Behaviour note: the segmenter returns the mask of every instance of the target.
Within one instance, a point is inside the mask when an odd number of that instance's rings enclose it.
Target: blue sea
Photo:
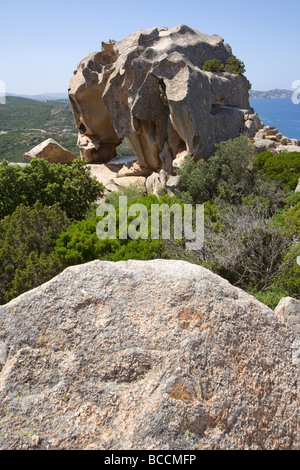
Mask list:
[[[293,104],[291,99],[250,99],[250,104],[258,114],[264,125],[274,125],[285,137],[291,138],[300,139],[300,104],[297,105]]]

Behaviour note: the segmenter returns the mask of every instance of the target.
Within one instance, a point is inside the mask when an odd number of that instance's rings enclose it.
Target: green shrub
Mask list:
[[[128,201],[129,202],[136,198],[141,197],[145,194],[145,188],[143,184],[139,182],[135,182],[137,183],[133,183],[128,186],[120,187],[121,188],[117,191],[113,191],[108,194],[105,199],[106,203],[111,204],[117,206],[118,204],[119,196],[126,196]]]
[[[76,159],[71,165],[53,164],[49,163],[45,160],[36,158],[31,161],[30,164],[24,167],[16,166],[11,166],[4,160],[0,165],[0,220],[7,215],[12,214],[19,204],[23,204],[32,207],[38,199],[42,205],[50,207],[57,203],[70,219],[79,220],[83,218],[91,203],[103,195],[104,187],[95,178],[90,176],[90,169],[82,160]]]
[[[192,158],[188,158],[179,172],[181,177],[179,188],[176,193],[185,203],[189,199],[195,204],[203,203],[207,201],[217,198],[231,202],[238,201],[244,196],[252,193],[254,185],[254,177],[253,166],[255,154],[254,147],[246,136],[241,136],[235,139],[230,139],[217,145],[214,155],[207,160],[200,160],[196,163],[193,162]]]
[[[300,256],[300,243],[298,243],[284,256],[283,261],[283,266],[278,276],[277,285],[279,289],[284,289],[288,294],[290,296],[300,300],[300,267],[298,263],[296,258]]]
[[[240,60],[236,58],[236,56],[232,55],[234,56],[229,57],[226,62],[225,65],[225,72],[227,72],[233,74],[242,74],[246,71],[245,66],[245,64]]]
[[[255,291],[249,292],[252,294],[261,302],[263,303],[273,310],[275,309],[281,299],[282,298],[288,296],[288,292],[276,285],[271,288],[265,291]]]
[[[146,195],[148,196],[134,198],[128,201],[128,208],[134,204],[142,204],[148,209],[148,216],[147,223],[149,238],[145,239],[139,238],[135,240],[128,237],[128,239],[120,239],[119,234],[120,224],[118,200],[114,198],[109,199],[114,202],[116,210],[116,222],[117,228],[116,235],[116,239],[105,238],[104,240],[97,237],[97,224],[106,216],[100,216],[74,223],[68,230],[64,232],[58,237],[54,250],[61,260],[65,267],[70,265],[83,263],[97,259],[115,261],[133,259],[140,259],[145,260],[160,257],[164,257],[165,253],[164,243],[159,239],[150,239],[151,215],[151,204],[165,204],[172,205],[176,200],[166,195],[160,199],[153,195]],[[128,216],[127,221],[127,231],[129,225],[135,218]]]
[[[205,71],[218,73],[223,71],[224,69],[224,64],[221,63],[220,60],[216,59],[211,59],[213,60],[206,60],[201,68]]]
[[[27,290],[37,286],[49,279],[59,272],[57,265],[53,258],[49,261],[49,256],[52,251],[56,239],[60,234],[70,223],[65,214],[57,204],[50,208],[42,206],[40,202],[36,202],[32,208],[21,205],[10,215],[4,218],[0,223],[0,263],[1,267],[0,276],[0,303],[7,301]]]
[[[263,152],[257,155],[254,166],[255,169],[261,171],[263,175],[267,178],[275,180],[280,181],[290,190],[295,190],[297,184],[300,177],[300,152],[282,153],[275,155],[269,151],[267,152]]]

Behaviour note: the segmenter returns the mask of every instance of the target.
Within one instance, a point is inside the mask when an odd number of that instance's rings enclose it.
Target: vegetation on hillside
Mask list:
[[[76,144],[77,140],[77,134],[71,109],[69,102],[65,100],[60,100],[38,101],[20,97],[8,96],[5,105],[0,106],[0,131],[5,132],[0,135],[0,160],[5,159],[12,162],[26,162],[23,158],[23,154],[47,138],[52,138],[57,141],[75,155],[79,156],[78,148]]]
[[[8,96],[6,99],[6,104],[0,106],[0,161],[4,159],[10,162],[14,162],[29,163],[23,158],[23,154],[48,138],[52,138],[76,156],[79,157],[79,150],[77,146],[77,130],[75,126],[70,104],[68,100],[55,100],[39,101],[22,97]],[[118,154],[132,157],[133,153],[125,140],[117,150]]]
[[[107,260],[148,259],[158,258],[181,259],[204,266],[227,279],[233,284],[255,295],[258,299],[274,308],[281,297],[289,295],[300,299],[300,266],[295,262],[300,253],[300,194],[294,192],[296,182],[300,176],[300,153],[274,155],[268,152],[257,156],[252,145],[247,138],[241,136],[216,145],[215,154],[206,161],[201,160],[196,163],[189,157],[180,171],[181,177],[180,184],[175,197],[146,195],[141,187],[133,186],[111,193],[106,198],[106,203],[113,205],[116,224],[116,239],[99,238],[99,224],[104,226],[107,222],[107,211],[97,216],[95,203],[103,194],[103,187],[89,176],[88,167],[79,159],[70,166],[56,165],[37,159],[24,168],[10,166],[4,162],[0,166],[0,261],[2,265],[0,303],[6,302],[15,296],[48,280],[68,266],[97,259]],[[186,251],[184,239],[164,239],[161,234],[153,240],[150,235],[152,205],[169,208],[174,204],[205,204],[205,240],[202,250]],[[141,218],[142,211],[129,215],[125,221],[125,229],[136,236],[125,238],[119,237],[119,231],[123,230],[119,210],[119,196],[127,196],[128,210],[136,203],[147,209],[147,217]],[[174,214],[170,224],[174,227]],[[147,234],[144,238],[138,234]]]
[[[207,161],[201,160],[196,164],[189,158],[181,170],[181,180],[177,195],[182,200],[195,203],[205,203],[206,222],[205,227],[205,244],[202,251],[194,254],[195,260],[224,277],[234,284],[252,293],[273,308],[285,294],[300,299],[300,267],[296,261],[300,253],[300,195],[293,192],[300,177],[300,152],[275,155],[270,152],[255,155],[252,146],[244,136],[221,143],[216,148],[215,154]]]
[[[90,177],[90,171],[86,164],[80,159],[73,161],[72,165],[50,164],[45,160],[36,158],[32,160],[30,164],[23,167],[9,165],[5,160],[0,165],[0,220],[11,213],[21,204],[32,207],[38,199],[45,206],[50,207],[57,203],[71,220],[79,220],[83,218],[91,203],[102,196],[104,188],[102,184],[98,183],[95,177]]]

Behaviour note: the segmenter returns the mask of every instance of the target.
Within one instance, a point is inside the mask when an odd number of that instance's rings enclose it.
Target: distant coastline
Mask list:
[[[249,95],[250,99],[284,99],[291,98],[294,91],[282,89],[272,89],[274,90],[264,91],[249,90]]]
[[[266,91],[250,90],[249,95],[250,99],[284,99],[292,97],[293,91],[289,90],[281,89],[274,89]],[[68,100],[68,93],[61,93],[49,92],[47,93],[35,95],[21,94],[7,93],[7,96],[11,96],[20,97],[31,99],[37,101],[42,101],[47,100],[45,101],[58,100]]]

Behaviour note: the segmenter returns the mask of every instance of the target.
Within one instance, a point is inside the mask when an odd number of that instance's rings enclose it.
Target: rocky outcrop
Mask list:
[[[137,166],[130,165],[102,164],[87,164],[91,172],[91,176],[95,176],[98,181],[104,185],[106,192],[117,191],[121,187],[128,186],[132,184],[138,184],[146,191],[145,185],[146,183],[146,177],[141,174],[148,174],[147,172],[143,173],[143,171],[138,172]],[[129,168],[132,168],[131,172]],[[149,171],[148,167],[146,170]]]
[[[249,295],[204,268],[180,261],[155,260],[151,261],[105,262],[97,261],[69,268],[47,283],[22,295],[0,308],[0,449],[177,449],[300,449],[299,404],[296,373],[298,366],[293,357],[294,332],[283,316],[278,315]]]
[[[109,162],[116,154],[116,148],[126,137],[137,158],[140,166],[158,170],[163,169],[172,175],[172,161],[185,151],[196,159],[208,156],[213,150],[216,143],[236,137],[242,132],[252,138],[261,126],[260,120],[249,104],[249,83],[245,76],[226,73],[213,73],[202,70],[203,63],[208,59],[218,59],[224,63],[232,54],[231,48],[217,35],[208,36],[182,24],[172,29],[162,27],[139,31],[118,42],[112,41],[102,43],[102,51],[89,54],[82,60],[70,82],[69,96],[78,132],[78,144],[82,157],[90,163]]]
[[[286,297],[281,299],[279,303],[275,309],[275,314],[282,316],[285,320],[292,328],[295,334],[295,340],[292,346],[293,350],[293,363],[300,365],[300,301],[291,297]],[[298,373],[299,375],[300,369],[299,367]]]
[[[49,138],[36,146],[32,149],[23,155],[24,158],[30,160],[34,158],[41,158],[46,160],[51,163],[71,164],[76,157],[54,140]]]
[[[299,338],[300,342],[300,301],[291,297],[283,297],[280,301],[275,310],[276,314],[284,316],[289,324],[290,324]],[[300,362],[300,356],[299,358],[299,364]]]
[[[273,126],[264,126],[256,133],[253,139],[254,146],[255,146],[258,152],[262,152],[271,150],[275,154],[286,152],[300,152],[300,141],[297,139],[290,139],[284,136]]]

